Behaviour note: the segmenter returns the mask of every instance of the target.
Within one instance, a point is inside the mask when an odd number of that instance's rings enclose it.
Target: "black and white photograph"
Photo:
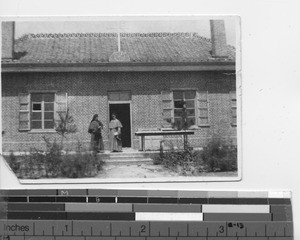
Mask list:
[[[82,180],[107,183],[113,182],[226,181],[236,181],[241,179],[241,112],[240,25],[241,19],[237,16],[213,16],[149,17],[106,17],[96,18],[78,17],[62,19],[53,17],[2,19],[1,25],[2,143],[2,153],[10,171],[18,177],[21,182],[58,182]]]

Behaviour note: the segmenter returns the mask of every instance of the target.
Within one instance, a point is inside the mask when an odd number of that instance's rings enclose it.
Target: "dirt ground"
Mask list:
[[[104,165],[103,169],[100,174],[97,175],[97,178],[151,178],[174,177],[179,177],[180,175],[179,174],[164,167],[160,165],[155,165],[142,164],[138,165],[108,165],[106,166]],[[215,177],[228,177],[237,176],[237,172],[219,172],[217,173],[201,173],[200,172],[199,177],[210,177],[208,176]]]
[[[179,176],[178,174],[167,169],[162,166],[158,165],[153,165],[142,164],[138,165],[111,165],[105,166],[104,164],[103,170],[97,176],[97,178],[148,178],[167,177],[174,177]]]

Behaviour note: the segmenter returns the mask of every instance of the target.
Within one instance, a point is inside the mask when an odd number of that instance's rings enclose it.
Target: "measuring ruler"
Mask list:
[[[280,240],[293,240],[293,225],[291,197],[289,192],[242,192],[224,191],[220,192],[188,191],[118,190],[94,189],[90,190],[82,189],[63,189],[58,190],[2,190],[0,201],[1,210],[0,219],[0,240],[72,240],[179,240]]]

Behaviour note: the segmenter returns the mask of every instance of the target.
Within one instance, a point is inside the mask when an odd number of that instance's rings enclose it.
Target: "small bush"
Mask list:
[[[19,178],[32,179],[43,178],[66,177],[70,178],[93,177],[97,175],[101,169],[102,171],[103,161],[99,160],[93,155],[88,153],[82,152],[81,145],[82,144],[78,143],[78,147],[75,154],[64,154],[62,153],[60,145],[55,142],[57,141],[51,142],[45,138],[44,138],[46,145],[46,151],[41,151],[37,149],[30,149],[30,154],[16,157],[12,152],[6,159],[8,163],[11,168]]]
[[[213,138],[207,145],[203,150],[201,154],[201,157],[206,166],[208,171],[236,171],[237,169],[237,147],[233,145],[226,144],[225,142],[218,138]]]
[[[192,150],[192,148],[187,147],[186,149],[182,150],[177,150],[173,149],[163,152],[161,148],[161,150],[159,156],[154,160],[154,164],[160,164],[165,166],[165,167],[170,169],[181,174],[182,175],[192,175],[196,174],[197,170],[197,167],[200,163],[198,154],[197,152]]]
[[[61,165],[61,172],[64,177],[75,178],[89,177],[93,177],[97,175],[100,170],[102,170],[102,167],[104,163],[103,161],[97,159],[97,157],[89,153],[82,152],[82,144],[78,141],[76,153],[75,155],[66,155]]]
[[[177,150],[173,149],[165,151],[161,147],[159,156],[154,160],[154,164],[158,164],[163,165],[168,168],[182,175],[197,175],[201,172],[214,172],[218,171],[222,172],[229,171],[237,171],[237,147],[233,145],[227,144],[218,138],[213,138],[202,151],[195,151],[188,147],[183,150]]]

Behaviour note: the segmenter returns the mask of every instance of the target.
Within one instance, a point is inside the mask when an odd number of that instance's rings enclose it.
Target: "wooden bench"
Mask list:
[[[141,151],[145,151],[145,136],[158,136],[175,135],[184,135],[182,136],[193,135],[194,133],[194,131],[190,130],[148,130],[144,129],[146,130],[139,130],[136,132],[135,133],[136,136],[140,136],[141,138]],[[186,144],[187,142],[185,139],[184,144],[184,148],[186,148]]]

